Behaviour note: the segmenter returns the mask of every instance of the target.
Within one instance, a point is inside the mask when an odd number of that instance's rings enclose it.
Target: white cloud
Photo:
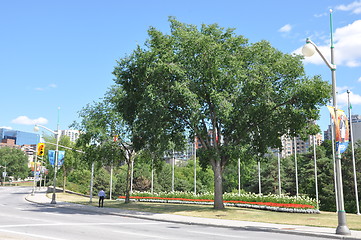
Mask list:
[[[0,128],[11,130],[12,128],[13,127],[4,126],[0,126]]]
[[[334,45],[335,65],[344,65],[350,67],[357,67],[361,66],[361,20],[357,20],[352,23],[346,26],[337,29],[334,33]],[[330,47],[329,40],[323,45],[317,44],[320,50],[326,58],[326,59],[330,59]],[[314,56],[305,58],[305,63],[324,64],[323,60],[318,54],[314,54]],[[301,55],[301,47],[293,52]]]
[[[28,125],[43,124],[47,124],[48,122],[48,120],[46,118],[40,117],[36,119],[30,119],[29,117],[25,116],[20,116],[15,119],[14,118],[11,122],[15,124]]]
[[[350,11],[355,14],[360,14],[361,12],[361,0],[357,1],[355,1],[347,5],[340,5],[335,7],[335,9],[343,11]]]
[[[358,80],[358,82],[361,82],[361,76]]]
[[[327,13],[322,13],[320,14],[314,14],[314,17],[318,18],[322,17],[327,16]]]
[[[36,87],[35,90],[38,91],[44,91],[48,89],[55,88],[57,88],[57,85],[53,83],[50,84],[46,87]]]
[[[343,93],[337,95],[337,99],[339,107],[340,106],[347,106],[348,104],[348,96],[347,92],[343,92]],[[351,91],[350,92],[350,103],[353,105],[360,105],[361,103],[361,95],[356,94]]]
[[[280,32],[290,32],[292,30],[292,26],[289,24],[287,24],[285,25],[278,30]]]
[[[352,89],[350,87],[346,86],[336,86],[336,91],[337,93],[346,92],[346,91]]]

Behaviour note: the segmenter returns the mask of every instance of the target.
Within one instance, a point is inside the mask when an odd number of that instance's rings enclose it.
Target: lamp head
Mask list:
[[[310,57],[314,54],[316,50],[314,46],[309,42],[308,42],[303,46],[302,50],[302,54],[306,57]]]
[[[35,125],[33,130],[35,131],[33,132],[38,132],[39,131],[39,127],[36,125]]]

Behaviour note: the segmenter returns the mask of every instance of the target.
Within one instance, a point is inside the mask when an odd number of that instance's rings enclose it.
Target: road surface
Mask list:
[[[86,211],[62,208],[31,203],[26,201],[25,197],[31,192],[31,188],[27,187],[0,187],[0,239],[3,240],[67,240],[96,240],[129,239],[134,240],[155,239],[159,240],[163,239],[172,240],[197,239],[201,240],[220,239],[224,240],[243,239],[279,239],[277,240],[288,239],[298,240],[305,239],[319,239],[308,236],[293,235],[267,232],[263,231],[249,231],[237,228],[221,228],[198,225],[193,225],[165,222],[140,219]]]

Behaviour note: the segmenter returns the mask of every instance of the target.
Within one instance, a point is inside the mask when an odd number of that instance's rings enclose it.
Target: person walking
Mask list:
[[[99,199],[99,203],[98,207],[103,207],[104,200],[105,196],[105,193],[103,189],[101,189],[98,194]]]

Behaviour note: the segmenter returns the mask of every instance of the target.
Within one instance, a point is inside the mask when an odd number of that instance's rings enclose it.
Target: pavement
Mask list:
[[[339,235],[335,233],[335,228],[316,227],[296,225],[276,224],[269,223],[253,222],[232,220],[228,220],[205,218],[184,216],[169,214],[165,214],[145,212],[133,211],[115,208],[100,208],[93,206],[57,201],[57,204],[51,204],[51,199],[46,196],[46,188],[38,191],[33,195],[29,194],[26,198],[27,201],[48,206],[49,207],[74,209],[89,212],[131,217],[135,218],[176,223],[211,226],[215,227],[238,228],[251,231],[258,231],[273,232],[296,235],[308,236],[332,239],[361,239],[361,231],[357,231],[351,230],[351,235]]]

